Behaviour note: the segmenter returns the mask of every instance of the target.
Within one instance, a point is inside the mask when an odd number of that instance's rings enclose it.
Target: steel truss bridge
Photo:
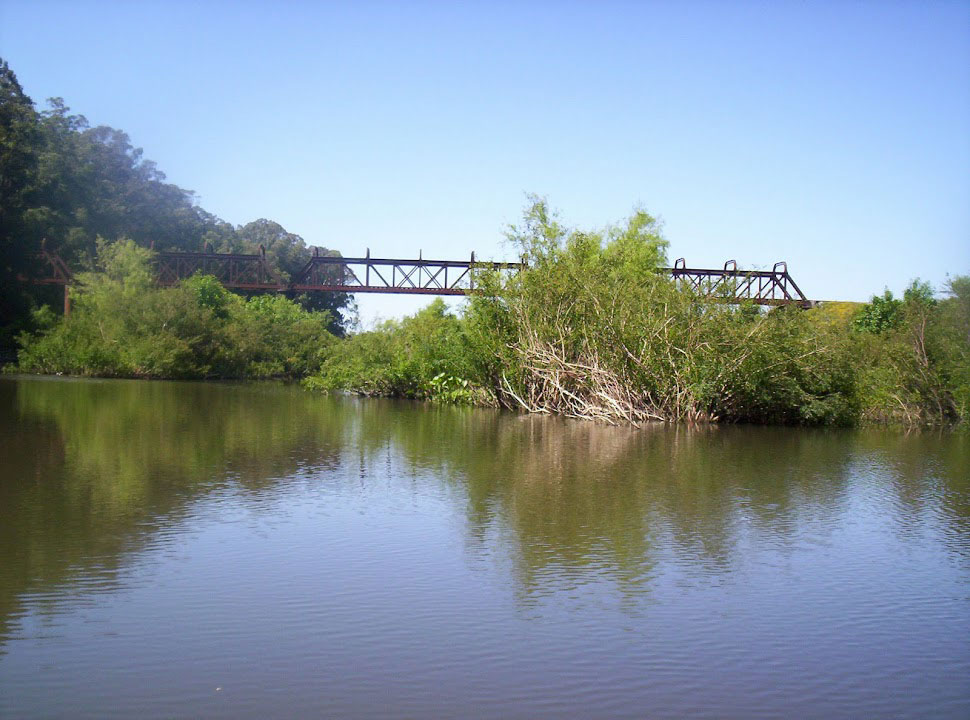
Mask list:
[[[265,251],[261,246],[259,254],[247,254],[204,252],[156,252],[153,259],[157,281],[161,286],[171,286],[198,273],[215,276],[226,288],[249,291],[294,292],[392,293],[426,295],[464,295],[476,292],[476,275],[484,271],[518,272],[527,266],[520,262],[499,263],[477,261],[473,252],[468,260],[426,260],[419,255],[418,259],[371,258],[369,249],[364,257],[343,257],[321,254],[317,247],[304,267],[287,282],[282,279],[267,262]],[[776,263],[770,271],[738,269],[735,261],[729,261],[720,269],[689,268],[681,257],[674,265],[658,270],[670,275],[679,286],[701,295],[735,303],[746,301],[762,305],[796,305],[807,308],[817,304],[805,296],[788,272],[786,262]],[[67,307],[67,288],[74,279],[70,267],[53,251],[43,249],[38,256],[37,270],[31,278],[21,278],[36,284],[65,285],[65,307]]]
[[[683,257],[675,261],[674,267],[662,268],[661,271],[672,275],[676,283],[701,295],[736,303],[746,301],[761,305],[781,305],[794,304],[806,308],[815,307],[819,302],[807,298],[789,274],[786,262],[776,262],[771,270],[750,270],[738,269],[735,260],[728,260],[721,269],[688,268]]]

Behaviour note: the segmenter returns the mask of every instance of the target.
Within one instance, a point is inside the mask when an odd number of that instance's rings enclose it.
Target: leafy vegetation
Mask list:
[[[36,271],[34,258],[44,242],[71,266],[92,269],[98,250],[98,239],[109,244],[126,239],[141,247],[159,250],[201,251],[207,247],[219,252],[255,253],[263,245],[268,261],[284,279],[305,265],[312,253],[303,239],[266,218],[235,227],[199,207],[192,193],[166,181],[165,175],[134,146],[126,133],[106,126],[91,127],[85,117],[73,114],[61,98],[50,98],[47,109],[38,112],[6,62],[0,59],[0,352],[12,350],[17,333],[36,328],[32,309],[47,304],[57,307],[59,288],[39,287],[18,282],[18,277]],[[292,298],[309,310],[329,311],[331,332],[341,334],[350,299],[348,295],[332,293]]]
[[[853,326],[857,330],[874,334],[879,334],[897,328],[902,320],[902,301],[894,298],[893,293],[887,289],[882,296],[873,296],[870,302],[862,308],[853,320]]]
[[[845,426],[863,421],[934,425],[967,420],[970,405],[970,277],[952,279],[945,298],[937,301],[927,283],[914,282],[900,301],[888,293],[857,309],[843,303],[810,311],[785,306],[767,311],[751,305],[733,305],[695,296],[656,270],[665,260],[667,244],[655,219],[639,209],[624,223],[595,232],[565,229],[543,200],[535,197],[520,226],[510,228],[507,235],[528,262],[528,269],[513,276],[479,275],[480,294],[473,296],[461,317],[448,313],[440,300],[411,318],[391,323],[327,347],[320,372],[306,381],[309,388],[474,403],[616,423],[640,423],[650,420],[699,422],[716,421]]]
[[[906,291],[894,312],[892,323],[872,326],[862,322],[853,347],[860,396],[864,401],[861,415],[864,420],[913,424],[937,424],[970,418],[970,276],[960,276],[949,281],[945,291],[947,298],[936,300],[928,284],[915,281]],[[873,302],[859,313],[859,318],[871,317]]]
[[[640,423],[651,420],[699,422],[714,421],[843,426],[860,422],[938,424],[966,420],[970,411],[970,278],[953,278],[940,300],[925,283],[914,282],[899,301],[887,294],[851,312],[841,306],[805,311],[792,307],[765,310],[695,296],[656,271],[665,258],[666,244],[656,221],[639,209],[625,223],[594,232],[564,229],[541,199],[527,209],[523,224],[508,231],[528,262],[528,269],[514,275],[480,272],[477,283],[485,291],[472,297],[461,315],[451,313],[440,298],[413,316],[340,339],[329,333],[330,317],[279,295],[244,298],[226,291],[213,277],[195,276],[170,289],[154,286],[149,266],[151,252],[128,240],[98,243],[94,271],[81,274],[73,291],[75,311],[63,319],[44,306],[34,312],[35,331],[21,334],[20,371],[128,377],[205,378],[301,377],[309,389],[487,405],[615,423]]]
[[[101,242],[98,247],[98,271],[82,274],[74,291],[74,312],[59,320],[46,306],[35,312],[36,333],[22,333],[18,369],[31,372],[118,377],[201,378],[231,378],[302,377],[318,368],[322,351],[336,339],[327,329],[331,321],[328,312],[310,312],[283,296],[258,296],[246,299],[228,292],[211,276],[195,276],[170,289],[154,286],[149,267],[150,252],[126,240],[113,243]]]
[[[441,299],[437,299],[413,316],[400,321],[388,320],[374,330],[357,334],[326,348],[322,354],[320,372],[305,381],[307,388],[321,390],[348,390],[361,394],[426,399],[455,403],[494,404],[487,390],[470,382],[475,373],[474,353],[464,329],[464,322],[449,312]]]
[[[700,298],[680,288],[656,269],[665,261],[667,244],[655,219],[638,209],[624,224],[593,232],[563,229],[542,199],[534,199],[521,227],[510,228],[509,237],[527,257],[530,270],[504,280],[495,276],[494,297],[475,297],[469,319],[480,325],[477,335],[503,339],[492,348],[500,359],[501,377],[491,385],[498,402],[509,407],[616,422],[736,420],[770,422],[843,423],[849,420],[851,401],[843,401],[844,368],[837,358],[841,339],[828,325],[815,323],[794,308],[765,313],[752,306],[736,306]]]
[[[964,421],[970,416],[970,276],[953,277],[939,299],[928,284],[915,281],[898,300],[888,290],[857,310],[849,303],[806,312],[792,308],[764,309],[698,297],[656,271],[666,260],[667,243],[657,220],[638,208],[625,222],[594,231],[566,228],[541,198],[533,198],[520,225],[508,228],[507,237],[529,265],[515,276],[478,271],[477,293],[458,316],[438,300],[412,317],[341,339],[348,295],[318,293],[314,297],[242,296],[227,292],[213,277],[196,276],[171,289],[154,286],[149,266],[151,248],[253,252],[260,246],[283,279],[299,270],[311,254],[302,238],[266,218],[236,227],[198,208],[191,193],[175,186],[117,129],[91,126],[56,97],[38,113],[5,62],[0,62],[0,352],[20,338],[19,368],[23,371],[130,377],[209,378],[301,377],[309,388],[497,406],[615,423],[723,421],[823,425],[881,422],[930,425]],[[68,261],[86,269],[72,290],[75,310],[68,319],[51,310],[51,290],[18,283],[44,240]]]

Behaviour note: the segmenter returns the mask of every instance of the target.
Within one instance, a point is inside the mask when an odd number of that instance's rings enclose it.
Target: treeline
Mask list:
[[[596,232],[567,230],[539,199],[526,211],[524,224],[508,232],[528,262],[528,269],[511,276],[479,270],[475,283],[484,291],[470,298],[460,314],[451,313],[440,299],[412,316],[340,339],[330,333],[327,313],[308,311],[282,295],[243,298],[228,292],[212,277],[197,276],[168,289],[152,284],[149,252],[130,241],[98,244],[96,271],[82,274],[74,288],[75,310],[65,319],[44,308],[34,311],[35,331],[22,333],[18,367],[21,371],[123,377],[196,378],[303,378],[307,388],[492,406],[617,423],[664,421],[839,425],[875,422],[929,425],[965,422],[970,414],[970,276],[954,277],[939,300],[927,284],[914,281],[900,300],[887,293],[848,313],[843,305],[803,311],[795,306],[766,310],[750,304],[737,305],[695,295],[656,270],[665,262],[667,245],[654,218],[639,210],[623,225]]]
[[[4,62],[0,63],[0,346],[19,343],[18,368],[23,371],[125,377],[194,378],[302,377],[309,388],[479,404],[616,423],[721,421],[819,425],[891,422],[919,425],[965,422],[970,414],[970,276],[954,277],[937,297],[932,288],[916,280],[899,300],[887,292],[851,314],[827,307],[806,311],[791,307],[768,310],[695,296],[656,271],[666,260],[667,244],[655,219],[639,210],[624,224],[593,232],[565,228],[538,198],[507,235],[527,261],[529,269],[512,276],[477,271],[477,293],[457,315],[438,300],[414,316],[340,339],[346,295],[244,297],[227,292],[211,277],[194,277],[173,288],[159,288],[152,281],[148,248],[252,252],[261,244],[282,275],[297,271],[310,254],[302,238],[265,219],[235,227],[198,208],[189,192],[170,184],[121,131],[89,125],[57,100],[38,113]],[[69,261],[87,269],[72,290],[75,310],[66,319],[48,308],[42,290],[18,282],[44,238]]]
[[[750,304],[735,305],[696,296],[655,270],[665,262],[667,245],[654,218],[639,210],[625,224],[594,233],[561,227],[543,200],[535,200],[521,224],[507,233],[528,261],[529,269],[514,276],[493,275],[477,279],[484,292],[473,297],[461,317],[449,313],[439,301],[414,316],[326,347],[320,372],[305,382],[310,388],[476,403],[620,423],[638,423],[651,420],[700,422],[715,421],[816,425],[847,425],[874,422],[932,425],[966,421],[970,414],[970,276],[952,278],[939,300],[927,284],[915,281],[900,300],[888,293],[848,315],[840,307],[805,310],[788,306],[766,311]]]
[[[111,244],[125,238],[140,246],[164,250],[202,251],[207,245],[217,252],[253,253],[262,245],[270,262],[284,279],[300,269],[312,254],[303,239],[266,218],[235,227],[198,206],[192,193],[166,181],[165,175],[134,146],[125,132],[105,126],[91,127],[84,116],[73,114],[60,98],[50,99],[46,109],[38,111],[5,61],[0,58],[0,350],[11,348],[18,332],[31,329],[31,309],[44,304],[58,305],[55,289],[32,286],[17,279],[41,271],[33,259],[44,241],[74,268],[94,269],[98,239]],[[341,314],[351,299],[342,293],[295,298],[305,309],[330,311],[330,331],[342,333]]]

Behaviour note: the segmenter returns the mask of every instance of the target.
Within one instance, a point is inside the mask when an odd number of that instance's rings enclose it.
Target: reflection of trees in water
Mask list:
[[[905,537],[919,537],[930,525],[939,534],[948,551],[960,558],[964,567],[970,569],[970,550],[966,539],[970,536],[970,435],[965,431],[956,433],[931,429],[904,433],[877,431],[860,433],[857,454],[868,464],[866,468],[884,480],[883,486],[896,533]]]
[[[140,495],[154,485],[152,473],[172,477],[192,490],[197,482],[212,483],[213,473],[229,469],[243,484],[263,482],[266,477],[289,471],[299,464],[320,462],[320,450],[332,449],[329,455],[336,458],[340,443],[339,426],[331,421],[337,409],[331,404],[321,403],[297,388],[273,385],[228,385],[123,381],[59,381],[40,380],[21,383],[17,404],[21,415],[53,419],[63,436],[72,471],[85,475],[95,484],[100,477],[106,482],[96,489],[115,502],[125,503],[128,497],[137,504]]]
[[[71,381],[33,379],[0,382],[0,454],[6,465],[0,485],[0,638],[6,635],[5,623],[16,609],[19,596],[69,584],[76,579],[98,579],[105,588],[123,565],[127,555],[149,543],[156,531],[180,520],[198,498],[231,482],[244,497],[258,495],[294,472],[338,465],[342,432],[335,416],[339,405],[322,402],[297,388],[174,383]]]
[[[22,595],[66,586],[76,579],[110,582],[129,556],[186,515],[197,500],[228,486],[257,509],[271,508],[289,496],[280,489],[296,477],[325,476],[329,482],[383,482],[389,472],[446,485],[465,507],[467,545],[476,556],[511,562],[523,592],[532,595],[575,584],[603,571],[625,591],[641,588],[661,561],[706,575],[732,571],[752,535],[784,550],[795,546],[807,522],[821,529],[835,527],[858,488],[887,493],[900,533],[912,532],[911,517],[937,521],[952,550],[965,555],[970,506],[970,461],[966,436],[726,427],[648,427],[639,430],[542,417],[405,402],[324,398],[284,386],[29,379],[0,382],[0,455],[6,462],[0,493],[0,641]]]
[[[425,406],[418,411],[393,405],[389,413],[402,412],[401,422],[378,420],[386,411],[378,405],[361,405],[362,427],[376,429],[374,445],[384,444],[386,431],[411,465],[437,467],[452,482],[466,488],[469,543],[488,552],[497,533],[510,534],[517,549],[515,566],[525,588],[543,591],[557,578],[566,581],[604,565],[621,584],[640,585],[659,561],[658,552],[673,553],[685,569],[707,576],[732,570],[741,554],[741,543],[752,536],[785,553],[795,550],[808,526],[816,535],[834,530],[848,511],[852,492],[893,494],[895,516],[908,521],[926,507],[944,521],[948,532],[967,524],[967,440],[952,436],[905,436],[889,431],[839,431],[731,426],[618,428],[553,418]],[[859,471],[882,457],[891,458],[874,476]]]
[[[435,459],[467,487],[470,540],[484,546],[501,529],[510,529],[518,550],[517,569],[525,586],[543,586],[557,576],[567,583],[587,569],[605,565],[621,585],[640,586],[658,560],[657,553],[671,548],[707,573],[729,570],[738,542],[738,524],[742,515],[763,533],[770,533],[790,543],[801,514],[836,511],[848,480],[845,470],[852,441],[799,431],[708,427],[696,428],[657,426],[638,430],[533,416],[517,417],[496,413],[442,409],[420,414],[405,427],[394,423],[397,444],[411,461],[424,464]]]

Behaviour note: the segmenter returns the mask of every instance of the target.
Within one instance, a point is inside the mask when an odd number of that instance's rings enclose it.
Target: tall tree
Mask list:
[[[38,119],[32,100],[25,95],[15,75],[6,62],[0,57],[0,348],[8,347],[12,341],[10,327],[14,319],[23,315],[27,306],[27,299],[17,280],[18,274],[26,271],[30,255],[30,249],[24,239],[24,214],[31,176],[37,166],[37,147],[39,136]]]
[[[233,247],[242,252],[255,253],[261,246],[265,251],[269,262],[278,270],[284,281],[288,281],[303,269],[313,253],[301,236],[289,232],[278,223],[265,219],[259,219],[238,228]],[[299,295],[294,298],[307,310],[325,310],[330,312],[334,319],[329,329],[334,334],[343,335],[345,323],[341,313],[349,309],[351,298],[347,293],[316,293]],[[339,256],[338,252],[319,247],[318,252],[327,256]],[[342,272],[342,268],[334,266],[334,274]]]
[[[43,240],[69,263],[77,267],[94,258],[98,237],[112,243],[127,238],[144,247],[152,245],[158,250],[200,251],[206,244],[220,251],[255,252],[264,245],[269,261],[285,280],[298,272],[312,255],[303,238],[264,218],[237,228],[200,208],[193,193],[168,182],[165,175],[133,145],[126,132],[105,126],[91,127],[84,115],[73,114],[61,98],[50,98],[47,109],[38,113],[5,61],[0,60],[0,345],[8,344],[28,314],[31,294],[39,304],[53,299],[36,287],[27,292],[17,281]],[[351,298],[343,293],[329,296],[299,299],[306,309],[330,310],[337,322]]]
[[[56,242],[62,255],[72,259],[92,252],[98,235],[112,241],[127,236],[142,245],[154,244],[159,249],[200,249],[208,217],[195,205],[192,193],[167,182],[165,176],[153,162],[144,159],[142,150],[133,146],[126,133],[106,126],[91,127],[83,116],[72,114],[60,98],[52,98],[49,109],[40,114],[43,149],[32,190],[31,208],[27,216],[33,235],[47,237]]]

